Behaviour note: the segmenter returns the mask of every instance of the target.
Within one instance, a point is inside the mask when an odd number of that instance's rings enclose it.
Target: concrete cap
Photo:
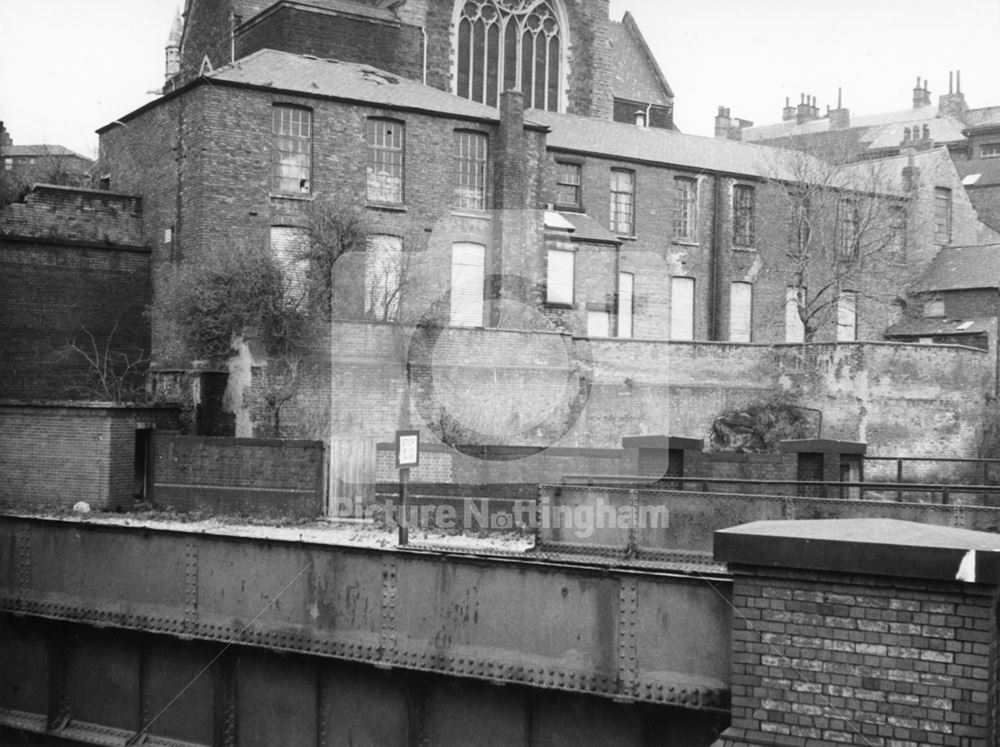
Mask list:
[[[717,531],[714,536],[714,560],[731,564],[863,574],[881,576],[1000,584],[1000,535],[996,534],[892,519],[834,519],[830,520],[805,520],[761,521]]]
[[[795,452],[855,454],[865,455],[866,451],[866,443],[817,438],[813,439],[796,439],[779,441],[779,451],[788,452]]]
[[[645,436],[626,436],[622,438],[622,448],[664,449],[674,449],[700,451],[704,450],[704,443],[702,439],[661,435],[649,435]]]

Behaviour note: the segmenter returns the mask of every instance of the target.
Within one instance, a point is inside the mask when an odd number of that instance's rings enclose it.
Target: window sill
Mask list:
[[[306,201],[310,202],[315,200],[315,195],[311,193],[290,193],[270,192],[269,197],[273,199],[284,199],[296,201]]]
[[[637,241],[637,236],[634,234],[615,234],[617,239],[621,241]]]
[[[680,238],[674,238],[670,240],[672,244],[677,245],[687,246],[694,247],[699,247],[700,243],[695,240]]]
[[[544,303],[544,307],[550,309],[573,310],[575,306],[571,303],[561,303],[557,302],[545,301]]]
[[[489,219],[489,210],[476,210],[464,208],[454,208],[450,211],[452,216],[457,217],[483,219]]]
[[[734,251],[751,252],[755,253],[758,251],[756,247],[752,246],[747,246],[733,245],[732,248]]]
[[[393,203],[385,202],[369,201],[365,203],[365,208],[393,212],[408,212],[407,206],[403,203]]]
[[[560,204],[556,203],[553,207],[553,211],[561,212],[584,213],[585,211],[582,205]]]

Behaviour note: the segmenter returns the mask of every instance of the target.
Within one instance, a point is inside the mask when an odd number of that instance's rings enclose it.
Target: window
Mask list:
[[[672,277],[671,282],[670,325],[670,340],[694,340],[694,288],[695,282],[694,278],[684,277]]]
[[[952,219],[952,197],[950,189],[937,187],[934,191],[935,201],[935,242],[938,244],[949,244],[951,241]]]
[[[485,245],[471,243],[457,243],[453,245],[451,275],[450,322],[453,326],[478,327],[483,326],[484,307],[484,289]]]
[[[367,174],[367,199],[374,202],[393,203],[402,203],[404,199],[404,124],[396,121],[370,118],[366,124],[366,135],[368,151]]]
[[[674,177],[673,234],[675,239],[687,241],[697,241],[696,229],[697,211],[697,182],[694,178],[682,177]]]
[[[857,337],[857,320],[856,316],[857,294],[853,291],[842,291],[838,297],[837,308],[837,341],[855,341]]]
[[[467,131],[456,131],[454,142],[454,157],[457,170],[455,196],[455,207],[461,209],[486,210],[486,178],[488,147],[487,136],[483,133]]]
[[[923,309],[923,316],[928,318],[943,317],[945,316],[945,307],[943,299],[937,297],[926,300]]]
[[[730,286],[730,310],[729,339],[733,342],[751,342],[752,303],[753,287],[751,283],[743,282],[733,282]]]
[[[560,107],[564,44],[560,19],[556,11],[556,0],[464,0],[456,20],[455,77],[457,95],[492,106],[498,106],[500,92],[513,89],[523,91],[526,107],[557,111]]]
[[[785,342],[805,342],[805,325],[800,314],[800,308],[805,306],[807,292],[805,288],[790,286],[786,288],[785,315]]]
[[[582,179],[582,165],[577,163],[557,162],[557,190],[556,199],[557,205],[575,209],[582,209],[581,183]]]
[[[382,321],[396,321],[399,317],[403,258],[401,237],[386,235],[372,235],[367,238],[367,248],[365,260],[364,303],[365,316]]]
[[[611,323],[611,313],[605,308],[601,309],[587,309],[587,336],[592,338],[597,337],[610,337]]]
[[[633,338],[634,312],[634,274],[629,272],[620,272],[619,276],[618,289],[618,319],[617,336],[623,338]]]
[[[898,205],[892,205],[889,210],[890,236],[889,246],[891,250],[898,252],[904,251],[906,246],[906,227],[907,221],[905,207]]]
[[[801,255],[808,250],[811,236],[811,207],[809,195],[793,194],[790,196],[792,207],[791,244],[797,255]]]
[[[733,193],[733,245],[749,247],[754,244],[755,236],[755,191],[752,186],[744,185],[735,185]]]
[[[858,235],[860,218],[858,210],[858,202],[853,198],[840,198],[838,205],[838,212],[837,235],[839,258],[844,259],[852,259],[857,257],[859,241]]]
[[[311,146],[312,114],[310,110],[291,106],[277,105],[272,109],[272,128],[273,138],[271,187],[273,191],[284,193],[309,193],[311,189]]]
[[[282,279],[285,289],[285,296],[288,301],[295,303],[303,301],[305,297],[308,263],[308,236],[305,229],[285,226],[272,226],[270,230],[270,244],[271,250],[282,272]]]
[[[980,146],[980,157],[983,158],[1000,157],[1000,143],[985,143]]]
[[[574,302],[575,252],[564,242],[562,245],[550,245],[547,249],[546,302],[550,304],[571,306]]]
[[[616,235],[629,236],[634,235],[634,228],[635,174],[632,170],[612,169],[611,174],[610,207],[610,231]]]

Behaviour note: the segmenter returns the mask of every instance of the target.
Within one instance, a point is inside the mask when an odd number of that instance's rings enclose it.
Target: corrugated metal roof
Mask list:
[[[269,87],[282,90],[360,101],[389,107],[411,109],[494,121],[498,121],[498,110],[378,69],[370,65],[344,62],[265,49],[219,69],[208,75],[209,79]]]
[[[989,244],[981,246],[942,248],[932,261],[923,275],[917,280],[912,288],[913,292],[925,292],[990,288],[1000,288],[1000,244]]]

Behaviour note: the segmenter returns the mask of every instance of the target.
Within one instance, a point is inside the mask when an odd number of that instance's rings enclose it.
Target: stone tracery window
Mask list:
[[[457,46],[456,92],[460,96],[492,106],[498,106],[500,93],[505,90],[516,89],[523,91],[526,107],[559,111],[565,31],[562,27],[554,3],[558,0],[458,0],[463,4],[456,18]]]

